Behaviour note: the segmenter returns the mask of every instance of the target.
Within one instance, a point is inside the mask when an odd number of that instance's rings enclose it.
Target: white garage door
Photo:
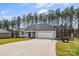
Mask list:
[[[55,31],[38,31],[34,34],[36,34],[36,38],[46,38],[55,39],[56,36]]]

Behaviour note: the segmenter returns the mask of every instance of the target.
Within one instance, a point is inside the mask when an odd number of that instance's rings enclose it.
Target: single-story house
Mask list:
[[[24,37],[35,38],[42,38],[55,39],[56,37],[56,30],[53,26],[46,24],[38,24],[36,25],[32,25],[25,29],[26,30],[21,30],[20,33],[20,37]]]
[[[7,38],[11,37],[11,32],[8,31],[4,29],[0,29],[0,38]]]

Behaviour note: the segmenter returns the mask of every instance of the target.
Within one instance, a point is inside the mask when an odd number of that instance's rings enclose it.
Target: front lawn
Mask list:
[[[64,43],[60,40],[57,41],[56,46],[56,52],[57,56],[79,56],[79,40],[77,39],[73,41],[71,41],[68,43]]]
[[[8,38],[4,39],[0,39],[0,45],[9,43],[14,42],[27,40],[31,40],[31,38]]]

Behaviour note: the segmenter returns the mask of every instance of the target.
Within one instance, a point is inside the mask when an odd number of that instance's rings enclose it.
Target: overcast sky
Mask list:
[[[1,20],[3,18],[10,18],[14,16],[21,16],[25,14],[27,14],[31,12],[34,13],[35,12],[42,13],[48,11],[50,9],[56,10],[58,8],[61,10],[66,9],[64,8],[69,7],[73,5],[76,9],[77,7],[78,9],[79,5],[78,3],[70,3],[72,4],[68,3],[51,3],[53,4],[49,3],[25,3],[27,4],[23,3],[25,4],[21,3],[3,3],[1,4],[0,2],[0,16]]]

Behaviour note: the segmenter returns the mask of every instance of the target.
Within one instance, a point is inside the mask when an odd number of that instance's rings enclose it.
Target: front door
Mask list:
[[[29,39],[31,36],[31,32],[28,32]]]

